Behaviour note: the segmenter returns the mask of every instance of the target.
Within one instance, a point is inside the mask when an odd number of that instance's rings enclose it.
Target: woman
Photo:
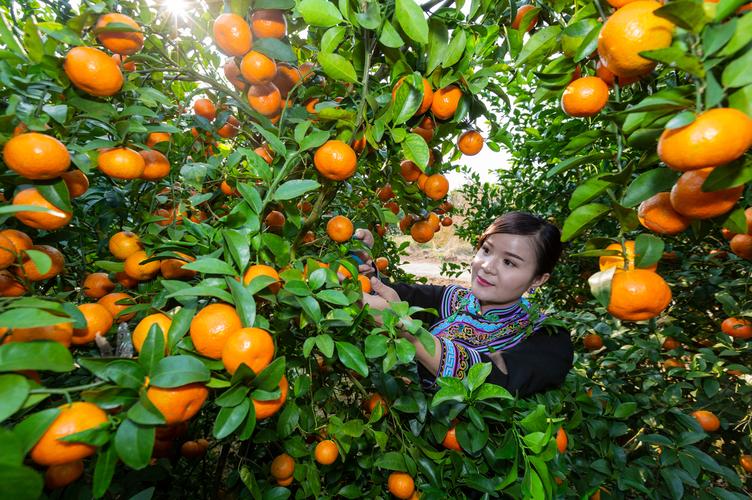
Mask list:
[[[536,216],[520,212],[511,212],[503,215],[493,222],[480,237],[476,254],[471,263],[471,288],[397,283],[386,284],[371,276],[373,293],[364,295],[363,302],[375,310],[384,310],[390,302],[405,301],[412,306],[437,309],[439,317],[426,312],[414,315],[428,325],[434,341],[434,353],[430,354],[418,340],[407,332],[400,333],[415,346],[419,371],[423,381],[432,384],[439,375],[464,378],[472,365],[481,362],[492,362],[492,372],[486,380],[504,387],[520,396],[527,396],[562,384],[573,363],[573,349],[567,328],[544,325],[545,316],[521,296],[547,282],[561,253],[560,231],[555,226]],[[373,236],[368,230],[359,229],[354,235],[370,248],[373,244]],[[370,260],[358,267],[365,274],[373,269]]]

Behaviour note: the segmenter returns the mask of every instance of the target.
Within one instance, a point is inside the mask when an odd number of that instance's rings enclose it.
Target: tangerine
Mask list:
[[[53,179],[58,177],[70,167],[70,155],[64,144],[52,136],[34,132],[26,132],[11,138],[3,148],[3,160],[9,168],[18,174],[28,179],[37,180]]]
[[[644,201],[639,205],[637,214],[640,223],[648,229],[659,234],[674,235],[682,232],[688,228],[691,220],[676,211],[671,204],[669,192],[661,192]]]
[[[741,196],[745,186],[741,185],[736,187],[714,191],[703,191],[701,187],[713,170],[711,167],[684,172],[672,188],[670,195],[671,205],[677,212],[687,217],[697,219],[709,219],[726,213],[731,210]]]
[[[167,425],[173,425],[190,420],[200,409],[208,395],[209,392],[204,383],[194,383],[172,388],[162,388],[150,386],[145,395],[164,417]]]
[[[620,319],[628,321],[639,321],[652,318],[660,314],[669,304],[672,297],[670,289],[661,276],[652,271],[644,269],[636,269],[624,271],[617,271],[613,277],[611,284],[611,295],[607,309],[609,313]]]
[[[72,217],[72,213],[59,209],[42,196],[36,187],[26,187],[18,191],[13,198],[13,205],[29,205],[43,208],[47,211],[20,211],[15,213],[15,217],[22,223],[27,226],[37,229],[43,229],[49,231],[56,230],[68,225]]]
[[[595,115],[601,111],[607,104],[609,91],[605,82],[596,76],[587,76],[575,80],[568,85],[564,91],[561,102],[562,108],[567,115],[574,117],[590,117]]]
[[[63,63],[63,69],[74,86],[94,96],[105,97],[113,95],[120,91],[124,82],[122,73],[117,63],[104,52],[96,48],[79,46],[71,49],[66,56]]]
[[[113,317],[105,307],[96,303],[86,303],[78,306],[79,310],[86,320],[86,328],[73,329],[73,336],[71,340],[74,345],[81,345],[86,344],[95,340],[96,336],[105,336],[113,324]]]
[[[195,348],[198,353],[212,359],[218,359],[222,358],[223,349],[230,335],[242,329],[242,324],[235,308],[227,304],[219,303],[214,303],[206,306],[195,315],[190,324],[190,336]]]
[[[226,370],[233,375],[240,365],[244,364],[252,369],[254,373],[259,374],[273,359],[275,347],[271,335],[266,331],[259,328],[251,327],[238,329],[229,335],[222,349],[222,361]]]
[[[58,407],[59,414],[46,430],[30,451],[30,457],[36,464],[49,466],[66,464],[95,454],[96,447],[83,443],[60,441],[64,437],[98,427],[108,422],[108,415],[95,404],[86,402],[75,402],[70,404]]]
[[[141,352],[143,345],[146,340],[152,325],[156,325],[163,335],[165,347],[165,354],[169,353],[168,337],[168,333],[172,323],[172,319],[163,313],[156,313],[144,317],[138,324],[133,331],[132,336],[132,342],[136,351]]]
[[[144,157],[137,152],[127,147],[120,147],[110,149],[99,153],[97,164],[98,168],[105,174],[116,179],[128,180],[140,178],[144,172],[146,166]]]
[[[133,19],[126,15],[117,13],[109,13],[99,17],[94,29],[97,34],[97,38],[103,46],[112,52],[122,55],[131,55],[137,53],[143,48],[144,42],[144,35],[141,31],[141,27]],[[126,24],[135,30],[133,31],[108,30],[107,26],[111,23]]]
[[[327,223],[326,228],[327,235],[334,241],[340,243],[350,240],[354,232],[354,227],[350,219],[342,215],[333,216]]]
[[[249,52],[253,45],[253,36],[250,27],[243,17],[239,15],[231,13],[223,13],[215,19],[213,26],[213,31],[214,39],[220,51],[229,56],[242,56]]]

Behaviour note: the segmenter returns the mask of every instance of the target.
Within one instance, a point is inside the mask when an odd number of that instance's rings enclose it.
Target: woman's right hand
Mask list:
[[[353,238],[356,239],[361,240],[363,244],[369,248],[373,247],[375,241],[373,235],[370,230],[362,228],[358,228],[353,234]]]
[[[372,309],[376,311],[381,311],[390,307],[390,303],[397,302],[401,300],[398,294],[393,288],[389,287],[373,276],[371,282],[373,294],[364,293],[360,302],[361,307],[367,304]],[[375,317],[376,324],[384,325],[379,314],[378,313]]]

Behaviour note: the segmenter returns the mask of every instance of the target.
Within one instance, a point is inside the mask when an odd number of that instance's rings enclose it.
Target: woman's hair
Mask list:
[[[537,216],[523,212],[508,212],[496,219],[481,235],[477,247],[480,248],[488,237],[494,234],[507,234],[529,236],[533,236],[534,247],[536,256],[536,276],[552,272],[562,252],[561,233],[556,226]]]

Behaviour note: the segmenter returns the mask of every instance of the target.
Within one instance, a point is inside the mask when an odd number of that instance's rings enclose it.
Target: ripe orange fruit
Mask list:
[[[160,270],[163,277],[167,279],[175,279],[179,280],[184,279],[192,279],[198,272],[191,270],[183,269],[183,266],[187,263],[195,261],[195,258],[181,252],[174,252],[181,258],[175,258],[165,259],[160,261]]]
[[[683,368],[685,367],[684,363],[680,360],[675,358],[667,358],[663,363],[663,367],[667,370],[671,368]]]
[[[329,140],[316,150],[314,157],[314,164],[318,172],[323,176],[329,179],[337,181],[341,181],[350,177],[355,173],[357,166],[357,157],[354,150],[347,143],[337,140]]]
[[[236,89],[240,91],[244,91],[247,86],[247,83],[241,79],[241,74],[240,69],[233,58],[227,60],[223,66],[223,70],[226,78]]]
[[[638,208],[638,219],[643,226],[652,231],[661,234],[674,235],[682,232],[688,228],[690,224],[690,220],[675,210],[671,204],[669,192],[661,192],[642,202]]]
[[[431,108],[434,93],[429,81],[425,78],[422,78],[423,90],[422,100],[420,106],[413,116],[426,113]],[[397,91],[404,81],[405,77],[401,77],[394,86],[392,90],[392,101],[395,100]]]
[[[276,210],[272,210],[264,219],[264,224],[273,232],[281,232],[284,226],[286,219],[285,215],[281,212]]]
[[[662,344],[662,348],[666,350],[672,350],[681,347],[681,343],[677,340],[670,336],[666,338]]]
[[[29,249],[44,253],[50,258],[51,262],[50,269],[45,273],[41,273],[32,259],[27,255],[23,255],[21,267],[17,270],[17,274],[24,276],[30,281],[34,282],[49,279],[55,277],[63,271],[65,263],[63,254],[57,248],[47,245],[34,245]]]
[[[148,134],[147,139],[145,144],[152,149],[156,144],[163,142],[170,142],[171,138],[170,133],[164,132],[152,132]]]
[[[286,400],[289,386],[288,381],[284,374],[281,378],[279,386],[281,392],[280,397],[274,400],[264,401],[256,400],[252,400],[254,407],[257,421],[259,420],[263,420],[272,416],[278,412],[284,404]]]
[[[128,60],[128,58],[119,54],[112,54],[111,56],[112,60],[116,63],[121,70],[121,73],[124,69],[124,71],[131,72],[136,71],[137,67],[136,63],[134,61]]]
[[[519,7],[516,14],[511,26],[514,29],[519,30],[523,18],[526,13],[534,8],[534,6],[528,4]],[[524,31],[528,32],[537,24],[538,20],[538,16],[536,14],[530,21]]]
[[[74,482],[82,476],[84,469],[84,464],[82,460],[77,460],[68,463],[50,466],[45,472],[44,481],[46,488],[51,490],[62,488]]]
[[[133,19],[126,15],[117,13],[109,13],[99,17],[94,29],[97,34],[97,38],[103,46],[112,52],[123,55],[131,55],[141,50],[144,43],[144,36],[139,25]],[[111,23],[125,24],[135,29],[137,31],[123,31],[107,30],[107,25]]]
[[[12,241],[7,237],[0,234],[0,269],[4,269],[12,264],[17,262],[18,258],[18,253],[16,248]]]
[[[593,76],[587,76],[575,80],[568,85],[564,91],[561,102],[562,108],[567,115],[574,117],[590,117],[595,115],[603,109],[608,101],[608,87],[604,81],[597,77]]]
[[[318,98],[312,98],[307,100],[304,104],[307,111],[311,114],[317,114],[315,107],[319,100]]]
[[[429,221],[424,220],[418,222],[414,224],[410,227],[410,233],[415,242],[421,243],[425,243],[431,240],[435,233]]]
[[[746,472],[751,473],[752,473],[752,455],[744,455],[740,456],[739,462],[741,466]]]
[[[49,466],[65,464],[88,457],[95,453],[96,448],[88,444],[60,441],[64,437],[97,427],[108,422],[108,417],[106,413],[93,403],[83,402],[76,402],[58,407],[60,412],[31,450],[30,457],[36,464]]]
[[[268,276],[274,278],[276,281],[267,287],[271,292],[275,294],[280,290],[281,286],[280,277],[277,271],[271,266],[260,264],[249,266],[243,277],[243,284],[248,285],[255,277],[263,275],[264,276]]]
[[[181,456],[190,459],[194,459],[199,458],[204,456],[206,449],[200,444],[196,441],[191,440],[183,443],[180,450]]]
[[[249,103],[253,109],[264,116],[271,117],[279,113],[282,105],[282,97],[280,91],[272,82],[264,83],[251,85],[248,90],[247,95]]]
[[[748,260],[752,260],[752,235],[744,234],[737,234],[731,239],[730,243],[730,247],[733,253],[742,258]]]
[[[113,324],[113,317],[105,307],[96,303],[86,303],[78,306],[79,311],[82,313],[86,321],[87,327],[73,330],[73,336],[71,340],[74,345],[82,345],[94,341],[97,335],[101,336],[105,336]]]
[[[66,185],[71,198],[77,198],[84,194],[89,189],[89,182],[87,177],[81,170],[73,170],[61,173],[61,177]]]
[[[721,328],[724,333],[732,337],[742,339],[747,339],[752,338],[752,322],[745,318],[730,317],[724,320],[721,325]]]
[[[57,139],[51,136],[34,132],[29,132],[18,135],[10,139],[3,148],[3,159],[8,167],[18,174],[28,179],[37,180],[53,179],[58,177],[70,167],[70,155],[64,144]]]
[[[709,411],[705,410],[698,410],[692,413],[692,415],[698,422],[704,431],[708,432],[712,432],[717,431],[720,427],[720,421],[717,416],[713,413]]]
[[[238,329],[229,335],[222,349],[222,361],[226,369],[230,374],[234,374],[240,365],[244,364],[258,374],[272,361],[275,349],[273,339],[268,332],[259,328],[250,327]]]
[[[459,87],[454,85],[450,85],[434,92],[431,108],[433,115],[440,120],[447,120],[454,116],[455,113],[463,94]]]
[[[287,486],[291,485],[295,477],[291,476],[285,479],[278,479],[276,480],[278,485],[281,486]]]
[[[612,267],[616,267],[619,270],[623,270],[625,266],[625,256],[628,270],[635,269],[635,241],[629,240],[624,242],[624,247],[626,251],[626,255],[600,256],[599,263],[600,271],[603,271]],[[613,243],[608,245],[605,250],[613,250],[622,253],[622,245],[619,243]],[[645,268],[654,271],[657,269],[657,263]]]
[[[150,258],[144,250],[140,250],[130,255],[125,261],[124,266],[124,270],[127,275],[139,281],[146,281],[154,278],[161,268],[161,265],[159,260],[148,262],[143,262]]]
[[[402,176],[406,181],[411,182],[416,181],[422,173],[419,167],[413,162],[409,160],[403,160],[400,164],[400,171]]]
[[[11,263],[18,263],[24,251],[30,249],[33,243],[30,237],[25,233],[21,231],[13,229],[0,230],[0,269],[8,267]]]
[[[458,147],[462,153],[469,156],[473,156],[479,153],[483,147],[484,141],[480,133],[474,130],[468,130],[460,136],[457,143]]]
[[[118,323],[131,320],[136,313],[131,313],[124,315],[120,315],[121,312],[134,304],[133,299],[130,295],[120,292],[108,294],[98,300],[98,303],[102,305],[108,310],[115,320]],[[122,301],[124,303],[118,303]]]
[[[413,494],[415,490],[414,481],[412,477],[408,474],[403,472],[391,472],[388,478],[388,490],[396,497],[400,499],[409,499]]]
[[[631,2],[636,1],[634,0],[607,0],[608,4],[617,9]]]
[[[361,292],[361,293],[366,294],[370,293],[372,290],[370,279],[364,275],[358,273],[357,278],[360,286]]]
[[[196,350],[201,355],[214,359],[220,359],[225,345],[229,336],[242,328],[241,320],[234,307],[221,303],[214,303],[208,305],[199,311],[190,323],[190,336]]]
[[[697,219],[709,219],[726,213],[731,210],[741,196],[744,186],[742,185],[732,188],[709,192],[705,192],[701,189],[703,184],[714,169],[709,167],[701,169],[688,171],[682,174],[673,187],[670,194],[671,205],[679,213],[687,217]]]
[[[165,353],[169,353],[168,340],[168,333],[171,326],[172,319],[166,315],[161,313],[156,313],[144,317],[138,324],[133,331],[132,336],[132,342],[136,351],[140,352],[152,325],[157,325],[161,331],[164,338],[165,348]]]
[[[294,475],[295,461],[290,455],[283,453],[274,458],[271,465],[271,475],[276,479],[286,479]]]
[[[557,449],[559,453],[565,453],[568,443],[568,437],[563,427],[560,427],[557,432],[556,439]]]
[[[230,185],[226,180],[223,180],[221,184],[220,183],[220,188],[221,192],[227,196],[239,196],[240,194],[238,190]]]
[[[124,260],[134,253],[142,249],[139,236],[130,231],[121,231],[114,234],[110,239],[108,245],[110,251],[114,257],[120,260]]]
[[[252,84],[261,84],[270,83],[277,74],[277,67],[274,60],[259,52],[251,50],[243,58],[240,65],[240,70],[242,75],[245,80]]]
[[[139,282],[130,277],[124,272],[120,271],[115,274],[115,280],[122,286],[129,289],[135,288]]]
[[[206,98],[198,98],[194,103],[193,107],[195,115],[201,116],[205,118],[210,121],[213,121],[216,117],[216,107],[210,99]]]
[[[156,181],[164,178],[170,174],[170,165],[169,161],[161,152],[154,150],[145,150],[138,152],[144,161],[144,169],[141,175],[141,178],[148,181]]]
[[[229,56],[242,56],[252,49],[253,43],[253,37],[250,27],[243,17],[239,15],[231,13],[223,13],[215,19],[213,26],[213,33],[215,42],[220,51]]]
[[[146,392],[146,396],[165,418],[167,425],[173,425],[190,420],[200,409],[207,397],[209,391],[203,383],[194,383],[172,388],[159,388],[151,385]]]
[[[315,460],[322,465],[329,465],[335,462],[339,454],[339,451],[335,442],[331,440],[322,440],[316,445],[314,453]]]
[[[628,321],[639,321],[652,318],[660,314],[669,304],[672,297],[670,289],[661,276],[652,271],[644,269],[636,269],[616,272],[611,283],[611,296],[607,309],[609,313],[620,319]]]
[[[221,137],[226,138],[231,138],[237,136],[240,130],[240,121],[233,116],[229,116],[226,122],[217,130],[217,134]]]
[[[63,69],[73,85],[87,93],[96,96],[105,97],[113,95],[120,91],[124,82],[123,74],[116,62],[101,50],[91,47],[73,47],[64,58]]]
[[[602,348],[604,344],[602,339],[600,335],[596,334],[589,334],[584,337],[583,342],[585,348],[589,351],[595,351]]]
[[[123,147],[118,148],[113,148],[99,153],[97,167],[105,174],[116,179],[129,180],[141,177],[144,172],[146,166],[144,157],[137,152],[129,148]]]
[[[265,146],[260,146],[256,148],[255,147],[254,151],[257,155],[261,156],[267,164],[271,165],[273,161],[273,155],[271,151]]]
[[[428,197],[434,200],[438,200],[444,197],[448,193],[449,187],[448,181],[444,175],[440,174],[434,174],[429,176],[428,176],[423,187],[421,188]]]
[[[447,432],[442,442],[442,444],[445,448],[457,451],[463,451],[457,439],[456,434],[456,427],[452,426]]]
[[[73,333],[72,322],[67,322],[48,326],[25,328],[12,328],[10,339],[5,341],[16,342],[27,342],[37,340],[51,340],[59,343],[68,348],[71,344],[71,340]]]
[[[385,202],[394,197],[395,195],[391,186],[391,184],[385,184],[385,185],[377,189],[376,193],[379,200]]]
[[[439,217],[434,212],[430,212],[427,219],[433,230],[435,232],[439,231],[441,227]]]
[[[285,37],[287,33],[287,23],[283,11],[274,9],[258,10],[253,13],[251,17],[251,22],[253,33],[257,38],[276,38],[280,39]]]
[[[665,48],[671,45],[674,26],[670,21],[652,14],[655,10],[661,7],[661,3],[650,0],[638,0],[630,3],[620,8],[606,20],[599,34],[597,50],[602,64],[613,73],[620,77],[631,77],[640,76],[651,71],[656,63],[639,55],[640,52]]]
[[[448,217],[444,217],[441,221],[442,226],[443,226],[447,227],[452,225],[453,221],[452,218],[447,216]]]
[[[4,270],[0,272],[0,297],[16,297],[24,295],[27,291],[24,285],[16,280],[10,272]]]
[[[714,167],[728,163],[742,156],[752,144],[752,120],[745,113],[733,108],[716,108],[703,112],[690,124],[680,128],[664,130],[659,140],[657,149],[660,159],[673,170],[685,171],[708,167]]]
[[[387,269],[389,264],[389,262],[387,258],[382,256],[375,259],[374,263],[379,271],[383,271]]]
[[[350,240],[354,232],[354,227],[350,219],[342,215],[333,216],[327,223],[326,228],[327,235],[334,241],[340,243]]]
[[[35,187],[28,187],[20,190],[16,193],[13,199],[13,205],[30,205],[45,208],[44,212],[21,211],[15,213],[15,217],[22,223],[27,226],[38,229],[43,229],[49,231],[56,230],[68,225],[72,217],[72,213],[64,211],[58,208],[44,198]]]

